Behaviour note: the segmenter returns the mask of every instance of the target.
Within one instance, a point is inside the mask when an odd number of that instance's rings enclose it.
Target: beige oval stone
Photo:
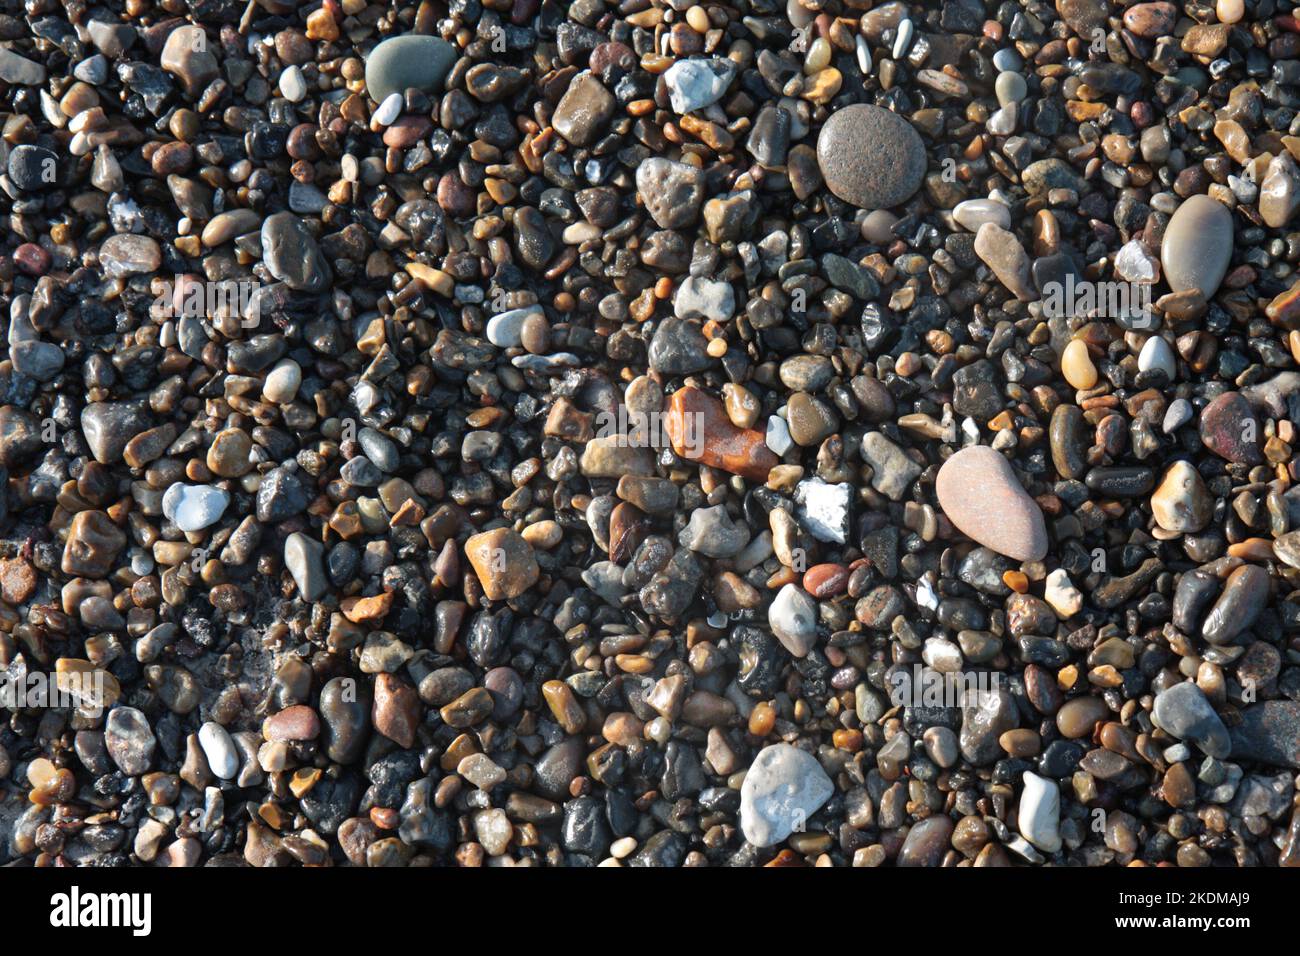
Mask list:
[[[1078,338],[1068,343],[1062,353],[1061,360],[1061,370],[1068,383],[1075,389],[1086,390],[1094,387],[1098,379],[1098,372],[1090,357],[1086,343]]]
[[[1211,518],[1213,502],[1199,473],[1193,465],[1186,461],[1177,461],[1168,468],[1151,499],[1151,508],[1157,524],[1166,531],[1178,533],[1195,533],[1203,529]]]

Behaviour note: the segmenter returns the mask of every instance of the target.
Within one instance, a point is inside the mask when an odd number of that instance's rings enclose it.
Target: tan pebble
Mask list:
[[[1159,527],[1167,531],[1177,533],[1196,533],[1203,529],[1212,517],[1213,500],[1196,468],[1188,461],[1177,461],[1169,467],[1150,500],[1152,512]]]
[[[1216,15],[1219,22],[1227,24],[1235,24],[1243,18],[1245,9],[1244,0],[1216,0]]]
[[[465,542],[465,552],[489,600],[513,599],[526,591],[539,579],[540,571],[533,556],[531,545],[517,533],[509,529],[499,528],[472,536]]]
[[[527,543],[536,548],[547,550],[557,545],[563,539],[563,531],[560,525],[552,520],[543,520],[529,525],[524,528],[521,535]]]
[[[1089,355],[1086,343],[1077,339],[1071,341],[1064,349],[1061,359],[1062,372],[1068,383],[1075,389],[1086,390],[1094,387],[1098,379],[1097,371]]]
[[[830,65],[832,53],[828,40],[823,37],[818,37],[811,45],[804,59],[803,71],[806,76],[811,76],[820,72]]]
[[[823,105],[829,102],[840,90],[843,80],[842,74],[835,67],[829,67],[809,77],[804,85],[802,97],[818,105]]]
[[[728,383],[722,387],[724,404],[728,417],[737,428],[751,428],[757,419],[761,409],[757,398],[747,389],[740,385]]]

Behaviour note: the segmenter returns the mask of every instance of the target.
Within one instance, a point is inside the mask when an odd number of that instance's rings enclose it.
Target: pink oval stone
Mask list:
[[[1044,518],[1038,505],[1023,489],[1010,465],[1002,455],[987,446],[971,446],[956,453],[943,464],[936,479],[936,493],[940,507],[955,527],[981,545],[1019,561],[1039,561],[1046,555],[1048,544]]]
[[[304,705],[293,705],[267,718],[263,724],[262,732],[265,739],[273,742],[307,740],[316,739],[320,728],[318,716],[311,707]]]

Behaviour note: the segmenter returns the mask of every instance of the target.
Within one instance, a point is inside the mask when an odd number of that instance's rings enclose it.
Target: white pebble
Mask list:
[[[1010,229],[1011,220],[1010,209],[1001,202],[991,199],[970,199],[958,203],[953,210],[953,218],[961,227],[976,233],[985,222],[991,222],[1003,229]]]
[[[923,661],[934,670],[943,673],[955,673],[961,671],[963,664],[962,653],[957,645],[946,639],[937,637],[932,637],[925,640],[922,652]]]
[[[224,780],[233,779],[238,772],[239,764],[238,753],[232,738],[223,726],[213,721],[208,721],[201,726],[198,732],[198,740],[211,769],[216,776]]]
[[[1157,370],[1163,371],[1171,382],[1175,379],[1177,370],[1174,352],[1164,338],[1158,335],[1152,335],[1143,346],[1138,357],[1138,367],[1141,372]]]
[[[307,83],[299,66],[291,65],[282,71],[279,80],[280,93],[291,102],[297,103],[304,99],[307,93]]]
[[[281,360],[267,375],[263,383],[262,393],[265,400],[272,403],[282,405],[291,402],[295,397],[302,380],[301,368],[294,360],[285,358]]]
[[[869,77],[871,74],[873,64],[870,50],[866,37],[858,36],[855,41],[855,52],[858,66],[863,75]]]
[[[1024,788],[1019,804],[1018,822],[1021,835],[1036,847],[1048,853],[1053,853],[1061,848],[1059,830],[1060,795],[1058,786],[1055,782],[1027,771],[1023,774]]]
[[[746,773],[741,789],[740,819],[742,832],[749,843],[757,847],[767,847],[781,842],[792,832],[804,830],[807,819],[833,796],[835,787],[813,754],[783,742],[763,748],[757,755]]]
[[[993,113],[986,124],[986,130],[992,135],[1009,135],[1015,131],[1018,114],[1018,107],[1014,104],[1003,107]]]
[[[829,543],[845,544],[846,539],[852,489],[848,482],[828,483],[818,478],[811,478],[800,482],[795,491],[796,513],[801,524],[817,539]]]
[[[162,504],[164,515],[184,532],[196,532],[204,529],[219,521],[230,501],[230,495],[225,490],[208,485],[188,485],[178,482],[170,487],[164,495]]]
[[[489,320],[486,327],[486,336],[491,343],[500,348],[520,347],[522,340],[522,327],[530,315],[543,314],[542,307],[535,305],[500,312]]]
[[[394,123],[401,113],[404,103],[402,94],[394,92],[388,95],[373,114],[373,118],[378,125],[386,127]]]
[[[781,416],[773,414],[768,420],[765,439],[767,445],[777,456],[783,456],[793,445],[787,422]]]
[[[787,650],[797,658],[806,657],[816,640],[816,629],[818,617],[817,603],[805,592],[795,584],[789,583],[782,588],[769,607],[768,622],[773,633]]]
[[[1026,97],[1028,90],[1026,81],[1019,73],[1008,71],[999,74],[995,82],[995,94],[1001,107],[1006,107],[1018,103]]]
[[[1044,599],[1062,619],[1068,619],[1079,612],[1083,605],[1083,595],[1073,585],[1067,572],[1059,568],[1050,573],[1045,582]]]
[[[897,60],[902,58],[907,52],[911,44],[915,30],[913,22],[908,17],[900,22],[895,40],[891,51],[893,59]]]

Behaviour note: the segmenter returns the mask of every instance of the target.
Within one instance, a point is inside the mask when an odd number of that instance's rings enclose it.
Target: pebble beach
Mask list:
[[[0,0],[0,505],[0,867],[1300,867],[1300,113],[1300,17],[1290,0],[889,0],[304,0]]]

